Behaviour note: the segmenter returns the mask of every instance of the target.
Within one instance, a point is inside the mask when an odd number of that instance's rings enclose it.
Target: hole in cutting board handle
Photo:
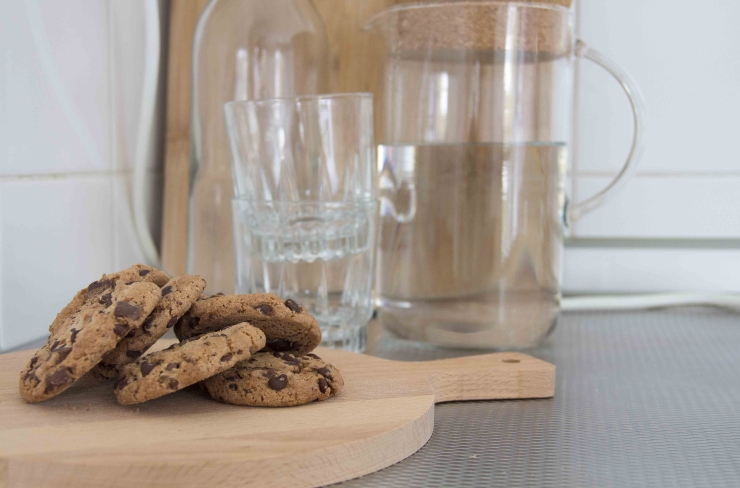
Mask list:
[[[520,360],[518,359],[503,359],[502,362],[507,363],[520,363]]]

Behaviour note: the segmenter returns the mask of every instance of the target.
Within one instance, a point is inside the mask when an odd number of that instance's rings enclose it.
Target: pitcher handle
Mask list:
[[[643,99],[637,86],[630,76],[617,64],[599,52],[591,48],[581,40],[577,40],[575,48],[575,55],[579,58],[590,60],[603,68],[617,80],[629,99],[633,113],[634,121],[634,132],[631,149],[626,161],[621,170],[613,180],[601,191],[587,200],[570,205],[566,212],[566,221],[568,225],[600,206],[608,199],[616,194],[633,177],[642,154],[644,134],[644,104]]]

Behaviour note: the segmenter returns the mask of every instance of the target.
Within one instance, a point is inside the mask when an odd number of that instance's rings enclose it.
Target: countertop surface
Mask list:
[[[350,487],[411,487],[434,486],[473,487],[638,487],[642,486],[699,487],[740,487],[740,314],[718,309],[697,308],[627,313],[567,313],[562,316],[554,332],[541,348],[523,351],[557,365],[556,394],[552,400],[486,401],[442,404],[435,406],[435,430],[429,442],[417,453],[396,465],[340,485]],[[388,359],[415,361],[476,354],[472,351],[445,350],[394,339],[372,322],[368,334],[368,353]]]
[[[705,487],[740,486],[740,315],[718,309],[675,309],[660,311],[620,313],[565,313],[544,347],[525,352],[557,364],[556,398],[545,400],[468,402],[436,405],[435,430],[431,440],[420,451],[405,460],[381,471],[343,484],[348,487],[494,486],[521,487],[631,487],[640,486]],[[367,352],[381,357],[400,360],[423,360],[469,354],[463,351],[445,351],[393,339],[372,324]]]

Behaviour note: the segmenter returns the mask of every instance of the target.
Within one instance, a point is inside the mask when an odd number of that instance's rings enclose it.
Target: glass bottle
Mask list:
[[[235,100],[261,99],[323,93],[328,91],[329,52],[327,35],[321,18],[310,0],[211,0],[202,13],[195,31],[193,54],[193,85],[191,115],[191,170],[188,257],[188,273],[202,275],[208,283],[207,293],[234,293],[234,267],[231,207],[233,188],[229,151],[223,114],[223,103]]]

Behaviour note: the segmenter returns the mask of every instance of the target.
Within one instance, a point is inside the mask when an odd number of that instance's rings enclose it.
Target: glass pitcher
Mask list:
[[[526,348],[539,344],[554,327],[559,313],[564,230],[570,222],[596,207],[630,178],[639,157],[642,129],[641,100],[632,80],[618,67],[574,37],[572,11],[563,7],[527,3],[471,1],[398,6],[371,18],[367,27],[382,34],[387,45],[384,140],[378,151],[379,195],[381,199],[376,280],[379,319],[385,328],[401,337],[445,346],[473,348]],[[575,58],[590,59],[605,68],[620,82],[628,96],[634,113],[635,130],[631,153],[621,172],[605,190],[585,202],[570,205],[564,188],[573,105],[573,67]]]

